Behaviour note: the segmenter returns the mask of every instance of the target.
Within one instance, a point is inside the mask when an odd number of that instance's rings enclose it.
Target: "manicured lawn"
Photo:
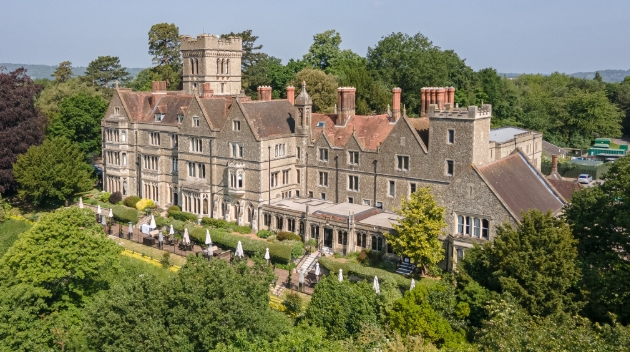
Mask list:
[[[160,260],[166,251],[161,250],[152,247],[146,246],[136,242],[127,240],[126,239],[116,238],[115,242],[121,245],[125,248],[139,253],[144,253],[144,255],[151,257],[154,259]],[[182,256],[176,255],[170,252],[170,257],[174,265],[179,266],[183,266],[186,262],[186,258]]]
[[[18,238],[19,234],[20,234],[30,229],[31,225],[27,223],[27,222],[9,219],[4,221],[5,222],[0,223],[0,257],[9,249]]]

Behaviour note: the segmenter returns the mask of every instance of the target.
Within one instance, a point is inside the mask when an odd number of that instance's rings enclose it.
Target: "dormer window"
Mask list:
[[[184,115],[178,114],[177,116],[177,120],[179,124],[181,124],[184,118]]]
[[[325,126],[325,122],[323,121],[321,121],[317,123],[316,127],[320,127],[320,128]]]
[[[155,116],[155,122],[161,122],[163,119],[165,115],[166,114],[157,113],[153,116]]]

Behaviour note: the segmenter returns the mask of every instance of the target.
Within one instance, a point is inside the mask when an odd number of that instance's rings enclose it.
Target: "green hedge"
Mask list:
[[[203,226],[207,226],[219,229],[224,229],[230,232],[237,232],[243,234],[248,234],[252,233],[251,227],[247,226],[240,226],[235,222],[229,222],[223,219],[216,219],[207,217],[203,217],[201,222]]]
[[[279,231],[276,236],[277,240],[282,241],[289,240],[298,241],[302,241],[302,240],[301,236],[291,232]]]
[[[185,212],[179,211],[169,211],[168,214],[171,217],[177,220],[184,221],[190,221],[197,222],[198,219],[196,215],[192,213]]]
[[[136,223],[138,222],[138,212],[137,210],[118,205],[112,207],[115,222],[116,221],[125,223],[129,222]]]
[[[259,230],[256,235],[260,238],[262,238],[264,239],[269,237],[275,235],[275,233],[271,231],[262,229],[264,230]]]
[[[137,196],[130,196],[124,199],[124,205],[125,205],[132,208],[136,208],[136,204],[141,200],[141,198]]]
[[[331,275],[336,275],[341,268],[344,274],[351,274],[367,280],[373,280],[374,276],[377,276],[381,280],[391,281],[396,283],[402,290],[408,290],[410,286],[411,280],[401,275],[381,269],[363,266],[357,263],[342,263],[326,257],[320,257],[319,260],[320,264],[331,272]]]
[[[272,262],[283,263],[287,263],[291,262],[291,255],[292,251],[296,245],[294,244],[271,243],[228,233],[225,229],[211,229],[210,231],[213,243],[231,249],[235,249],[239,240],[241,241],[244,251],[249,255],[258,255],[262,257],[265,253],[265,249],[269,248],[271,259]],[[204,244],[205,240],[206,228],[196,227],[190,234],[191,239],[199,244]]]

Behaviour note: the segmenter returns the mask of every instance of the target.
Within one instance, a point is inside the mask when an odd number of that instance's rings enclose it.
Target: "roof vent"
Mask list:
[[[325,125],[325,121],[322,121],[318,122],[316,127],[324,127]]]

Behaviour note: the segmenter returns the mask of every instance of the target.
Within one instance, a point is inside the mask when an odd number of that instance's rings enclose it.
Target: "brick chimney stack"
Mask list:
[[[551,174],[553,175],[557,175],[558,173],[558,155],[554,154],[552,155],[552,159]]]
[[[355,115],[355,102],[356,88],[352,87],[341,87],[337,89],[338,93],[338,109],[337,118],[335,124],[339,126],[347,125],[345,124],[351,116]]]
[[[166,94],[166,82],[164,81],[152,81],[152,93],[155,94]]]
[[[451,106],[454,106],[455,103],[454,102],[455,88],[453,87],[448,87],[447,90],[447,102],[451,104]]]
[[[401,94],[402,89],[397,87],[392,89],[392,95],[393,99],[392,104],[392,114],[391,118],[392,122],[396,122],[401,116],[400,106]]]
[[[293,105],[294,105],[295,97],[295,87],[291,86],[289,86],[286,88],[287,100]]]
[[[272,88],[269,86],[259,86],[257,90],[258,92],[258,100],[261,101],[270,101],[272,96]]]
[[[202,98],[211,98],[213,95],[213,90],[212,90],[209,82],[205,82],[207,83],[203,83],[202,88]]]

